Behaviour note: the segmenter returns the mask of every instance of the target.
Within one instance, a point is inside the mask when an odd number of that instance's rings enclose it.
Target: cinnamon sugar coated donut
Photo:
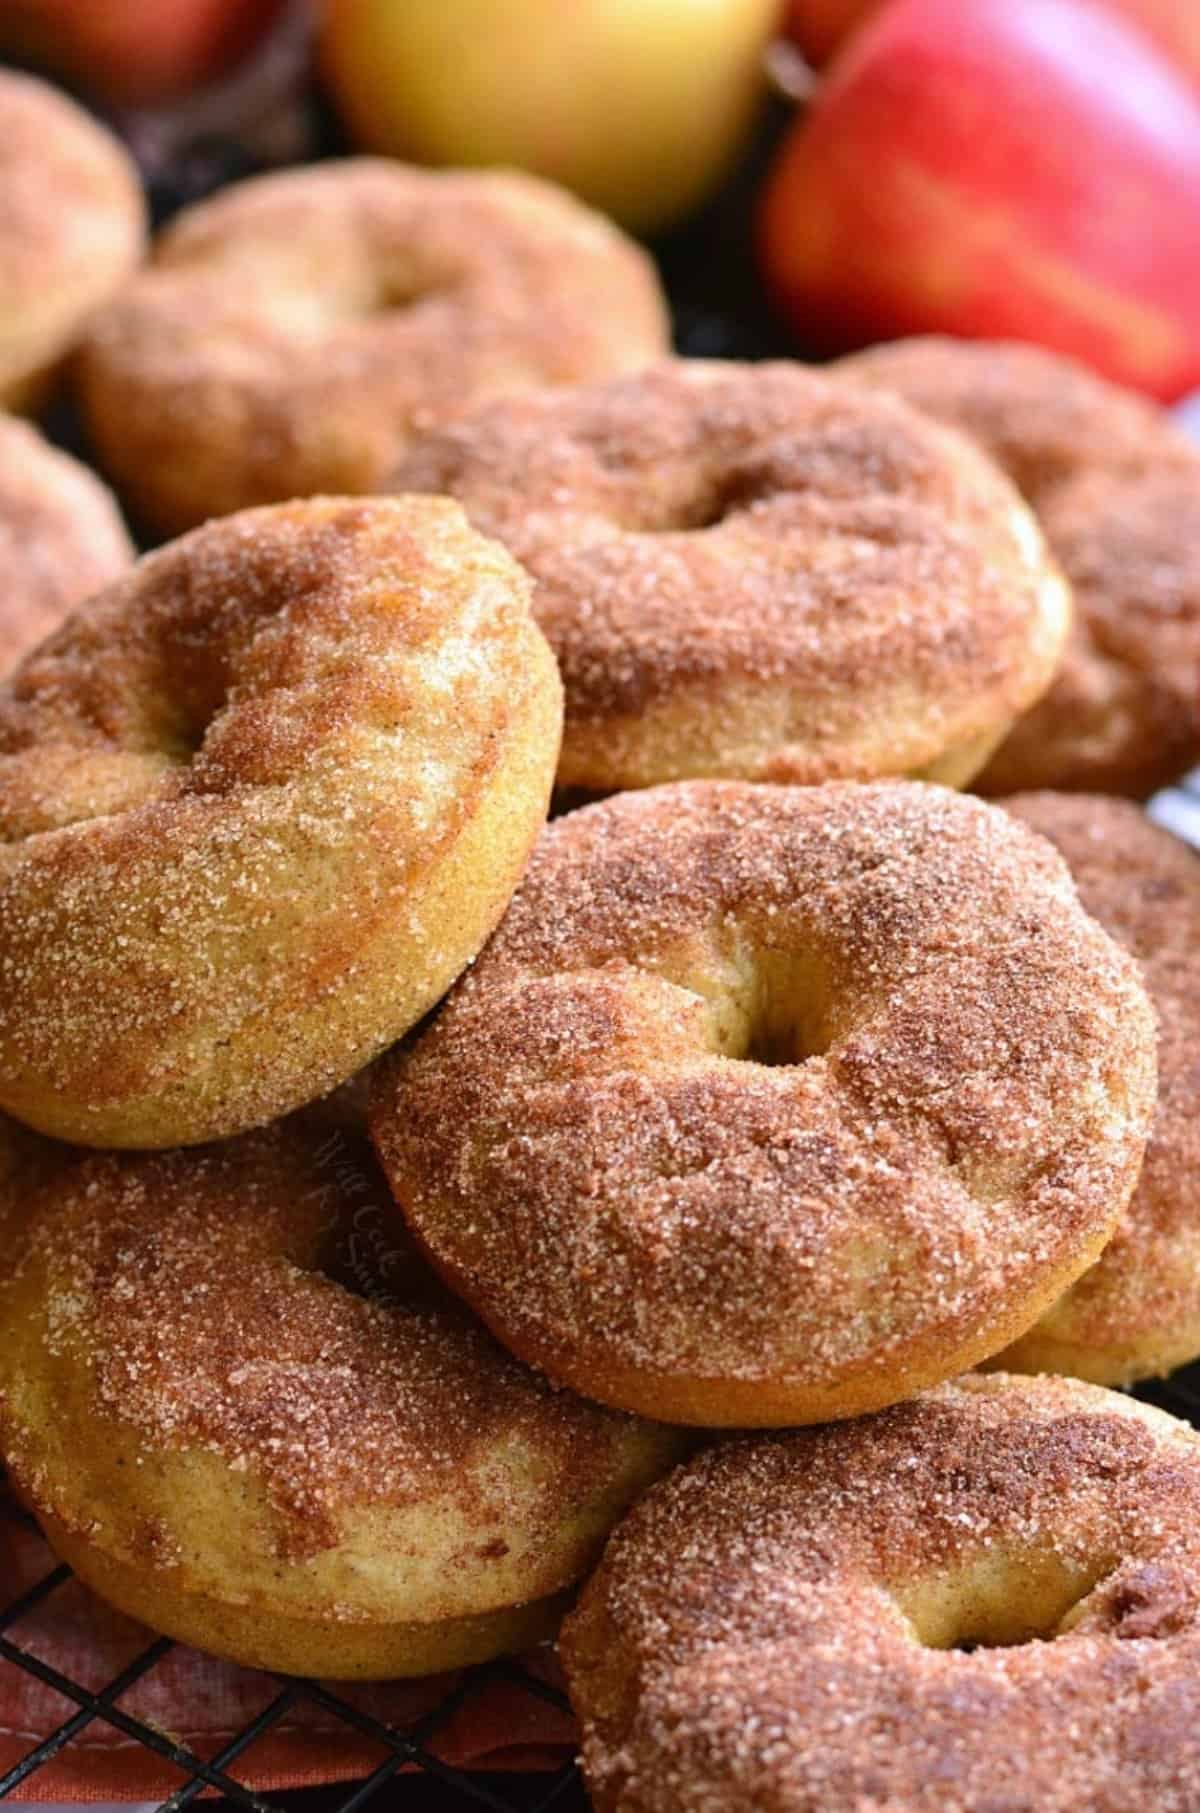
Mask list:
[[[583,1722],[583,1766],[597,1813],[1019,1813],[1193,1813],[1200,1801],[1200,1438],[1165,1413],[1073,1379],[965,1378],[859,1423],[727,1443],[705,1453],[648,1494],[619,1528],[561,1643],[573,1702]]]
[[[906,783],[791,789],[708,782],[624,795],[554,821],[537,846],[526,880],[485,952],[426,1032],[378,1067],[370,1127],[401,1208],[435,1266],[515,1353],[601,1401],[684,1423],[770,1425],[846,1416],[899,1399],[996,1351],[1025,1330],[1100,1253],[1135,1184],[1154,1105],[1154,1023],[1132,961],[1082,911],[1062,860],[1001,810],[942,789]]]
[[[1011,1370],[1064,1372],[1110,1385],[1168,1372],[1200,1355],[1200,1121],[1196,1115],[1200,1068],[1200,856],[1128,802],[1095,796],[1037,793],[1012,797],[1005,807],[1057,846],[1073,873],[1085,908],[1137,958],[1158,1020],[1159,1104],[1139,1183],[1111,1242],[1095,1265],[998,1362]]]
[[[913,415],[794,365],[676,361],[618,381],[501,401],[450,422],[415,444],[392,473],[395,489],[453,494],[479,529],[503,541],[536,578],[535,610],[562,666],[567,710],[559,785],[599,793],[695,776],[802,782],[908,774],[963,785],[1049,680],[1068,629],[1070,601],[1029,514],[1009,485],[965,443]]]
[[[680,1454],[679,1435],[559,1393],[510,1358],[404,1254],[385,1245],[395,1214],[365,1145],[285,1124],[218,1147],[150,1155],[91,1155],[32,1200],[26,1253],[12,1281],[0,1286],[0,1439],[22,1497],[36,1512],[53,1547],[100,1596],[155,1629],[248,1665],[330,1677],[384,1677],[453,1667],[535,1641],[553,1629],[565,1589],[589,1566],[615,1517]]]
[[[420,170],[383,159],[359,158],[257,177],[185,211],[158,240],[152,264],[93,325],[80,361],[81,400],[103,464],[142,519],[164,534],[243,507],[321,492],[375,491],[416,426],[484,397],[634,368],[668,346],[666,308],[650,258],[608,222],[553,186],[516,173]]]
[[[38,79],[0,67],[0,408],[30,409],[40,404],[58,367],[94,309],[112,295],[140,259],[145,236],[145,206],[136,167],[117,139],[61,92]]]
[[[111,494],[86,467],[46,442],[30,425],[0,413],[0,650],[0,672],[5,671],[60,623],[69,610],[116,577],[134,560],[134,550]]]
[[[1075,593],[1076,625],[1052,687],[1017,725],[978,780],[979,789],[992,795],[1047,788],[1118,793],[1143,798],[1200,760],[1200,453],[1160,407],[1118,388],[1064,356],[1026,345],[968,342],[932,337],[895,342],[840,361],[834,369],[841,377],[898,394],[932,416],[971,434],[1008,472],[1031,504]]]
[[[477,951],[508,901],[545,814],[561,729],[561,691],[551,654],[529,615],[529,580],[502,549],[475,534],[446,499],[316,500],[241,514],[210,525],[146,558],[31,656],[0,690],[0,1105],[42,1131],[96,1146],[189,1144],[263,1123],[345,1081],[424,1013]]]

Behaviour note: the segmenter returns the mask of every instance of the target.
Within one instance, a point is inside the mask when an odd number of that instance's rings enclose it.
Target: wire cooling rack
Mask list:
[[[71,1703],[75,1709],[0,1777],[0,1798],[21,1799],[38,1771],[99,1721],[181,1773],[181,1783],[160,1806],[164,1813],[176,1813],[200,1796],[216,1794],[252,1813],[319,1808],[321,1813],[353,1813],[405,1771],[404,1813],[423,1813],[426,1808],[489,1808],[504,1813],[582,1813],[588,1804],[574,1763],[537,1775],[488,1775],[453,1767],[436,1756],[430,1745],[466,1703],[497,1680],[565,1711],[565,1696],[514,1661],[502,1660],[465,1670],[442,1699],[406,1728],[388,1725],[316,1680],[278,1677],[278,1692],[207,1761],[160,1729],[121,1709],[121,1698],[161,1663],[176,1646],[168,1638],[153,1638],[99,1688],[84,1685],[11,1638],[13,1627],[73,1579],[70,1568],[59,1564],[0,1609],[0,1667],[21,1669]],[[320,1790],[257,1794],[230,1772],[242,1758],[252,1763],[254,1744],[305,1701],[339,1724],[378,1745],[382,1759],[363,1779]]]

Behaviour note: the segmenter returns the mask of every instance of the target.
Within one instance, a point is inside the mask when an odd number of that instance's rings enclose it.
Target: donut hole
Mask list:
[[[1083,1604],[1115,1565],[1108,1556],[1091,1562],[1076,1560],[1049,1549],[1020,1552],[988,1553],[961,1567],[923,1576],[891,1591],[919,1645],[928,1649],[969,1653],[983,1649],[1007,1648],[1066,1636],[1077,1620]]]
[[[725,1059],[771,1068],[791,1068],[825,1054],[845,1028],[836,1023],[829,981],[821,966],[803,953],[738,948],[719,972],[697,991],[707,994],[713,1016],[716,1048]],[[683,978],[684,986],[696,987],[696,978]]]

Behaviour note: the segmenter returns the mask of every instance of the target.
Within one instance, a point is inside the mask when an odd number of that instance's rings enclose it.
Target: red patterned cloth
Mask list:
[[[119,1710],[145,1721],[208,1761],[281,1691],[279,1679],[176,1647],[119,1698]],[[431,1735],[427,1748],[450,1765],[491,1770],[527,1770],[560,1767],[574,1752],[575,1736],[570,1717],[514,1682],[486,1678]],[[7,1638],[92,1692],[100,1689],[154,1640],[150,1632],[106,1607],[72,1579],[3,1633]],[[268,1791],[351,1779],[367,1774],[388,1754],[381,1744],[354,1731],[319,1705],[300,1701],[228,1768],[231,1776],[258,1791]],[[43,1802],[163,1800],[186,1779],[180,1770],[97,1718],[19,1787],[16,1799]],[[0,1776],[76,1711],[76,1706],[8,1660],[0,1657]],[[447,1697],[458,1677],[442,1676],[417,1681],[365,1685],[329,1684],[340,1698],[402,1732]],[[48,1573],[55,1563],[46,1545],[5,1502],[0,1484],[0,1608]],[[549,1650],[522,1659],[528,1673],[558,1684]]]

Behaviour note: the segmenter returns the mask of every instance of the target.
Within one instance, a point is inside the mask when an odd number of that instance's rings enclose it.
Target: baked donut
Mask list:
[[[552,822],[502,926],[426,1032],[378,1066],[370,1127],[401,1209],[437,1269],[513,1352],[600,1401],[685,1423],[766,1426],[848,1416],[897,1400],[996,1351],[1024,1331],[1099,1254],[1134,1187],[1154,1106],[1154,1024],[1133,963],[1082,911],[1065,867],[1049,847],[995,807],[935,788],[902,782],[792,789],[700,781],[615,797]]]
[[[1075,591],[1076,625],[1054,684],[1016,726],[976,782],[981,791],[994,795],[1044,788],[1107,792],[1144,798],[1200,759],[1200,453],[1158,406],[1115,387],[1064,356],[1026,345],[960,341],[935,337],[896,342],[843,360],[834,368],[840,376],[897,393],[934,417],[970,433],[1008,471],[1040,518],[1048,543]]]
[[[26,1253],[12,1281],[0,1286],[0,1447],[54,1549],[105,1599],[157,1630],[251,1666],[329,1677],[379,1678],[459,1666],[539,1639],[553,1629],[566,1589],[591,1563],[617,1514],[681,1453],[679,1434],[604,1410],[553,1388],[508,1356],[387,1237],[397,1219],[367,1145],[287,1124],[201,1150],[89,1156],[35,1198]]]
[[[1063,1372],[1104,1384],[1123,1384],[1165,1372],[1200,1356],[1200,1125],[1196,1116],[1200,1075],[1200,859],[1188,846],[1152,823],[1130,802],[1096,796],[1036,793],[1007,799],[1006,808],[1056,845],[1073,873],[1084,907],[1139,960],[1146,989],[1158,1016],[1159,1105],[1137,1188],[1110,1243],[1094,1266],[997,1362],[1011,1370]]]
[[[515,173],[418,170],[389,160],[360,158],[253,178],[183,212],[158,241],[153,262],[92,325],[79,364],[80,396],[98,453],[137,514],[158,533],[177,533],[212,515],[317,492],[357,493],[375,491],[416,425],[483,397],[637,367],[669,345],[665,306],[650,259],[615,227],[553,186]]]
[[[262,1124],[341,1083],[420,1018],[478,950],[507,903],[546,811],[561,726],[561,691],[551,654],[529,615],[529,580],[504,551],[472,532],[454,503],[424,499],[316,499],[225,518],[147,557],[23,663],[0,691],[0,1106],[42,1131],[93,1146],[186,1145]]]
[[[0,672],[8,668],[59,624],[69,610],[120,574],[132,561],[135,553],[111,493],[84,465],[49,444],[28,424],[0,413],[0,611]]]
[[[62,93],[36,78],[0,68],[0,408],[32,409],[42,401],[64,355],[70,350],[91,312],[113,294],[141,257],[146,229],[145,207],[136,167],[117,139]]]
[[[646,1496],[614,1534],[559,1646],[583,1732],[583,1767],[597,1813],[1017,1813],[1193,1813],[1200,1800],[1200,1437],[1165,1413],[1077,1380],[966,1377],[868,1419],[839,1427],[728,1442],[699,1456]]]
[[[536,578],[535,609],[563,670],[567,709],[559,785],[595,794],[697,776],[802,783],[909,773],[960,785],[971,778],[1014,719],[1048,684],[1068,629],[1069,599],[1030,517],[1010,487],[960,440],[794,364],[741,365],[679,361],[603,384],[506,400],[452,421],[415,444],[393,473],[395,489],[453,494],[479,529],[502,540]]]

